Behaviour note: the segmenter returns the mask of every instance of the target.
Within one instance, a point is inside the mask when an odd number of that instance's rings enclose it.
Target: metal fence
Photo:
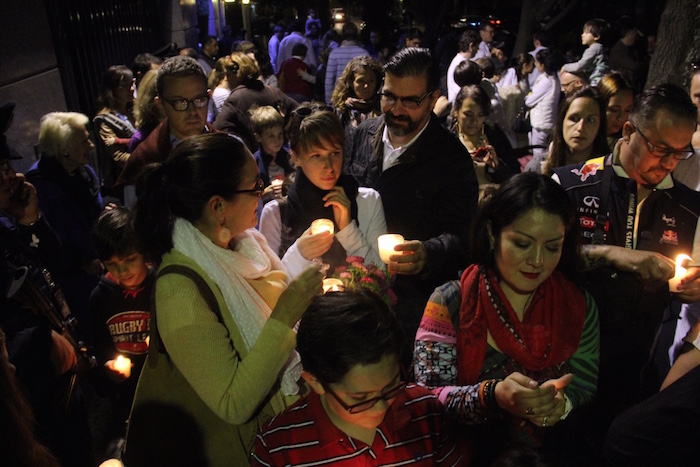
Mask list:
[[[97,109],[95,103],[103,73],[112,65],[122,64],[131,67],[134,57],[140,53],[152,52],[163,46],[166,41],[163,37],[163,2],[159,0],[46,0],[46,4],[67,104],[69,110],[82,112],[90,116],[94,115]]]

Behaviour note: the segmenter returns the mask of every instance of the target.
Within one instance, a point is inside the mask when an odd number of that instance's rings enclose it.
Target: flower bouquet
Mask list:
[[[388,305],[392,306],[397,303],[397,297],[391,288],[392,282],[392,278],[386,267],[380,267],[372,263],[364,264],[364,258],[357,256],[348,256],[346,260],[347,265],[337,267],[332,276],[339,279],[343,282],[344,291],[352,291],[364,288],[372,291],[380,296]]]

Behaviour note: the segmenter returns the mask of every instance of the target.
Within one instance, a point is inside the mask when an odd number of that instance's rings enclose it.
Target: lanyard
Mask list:
[[[614,174],[614,170],[612,166],[612,154],[604,165],[604,173],[600,197],[599,208],[596,217],[596,226],[592,238],[592,244],[596,245],[600,245],[604,244],[605,232],[605,227],[609,220],[608,213],[608,208],[610,193],[610,188]],[[628,184],[628,190],[629,194],[625,230],[625,248],[634,249],[634,234],[637,196],[636,189],[636,183],[632,186],[633,179]]]

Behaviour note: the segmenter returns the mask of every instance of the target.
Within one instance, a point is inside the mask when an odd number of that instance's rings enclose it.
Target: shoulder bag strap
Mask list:
[[[219,322],[223,323],[220,307],[214,293],[201,276],[191,268],[181,265],[168,265],[158,271],[157,278],[170,274],[179,274],[187,277],[192,280],[208,306],[216,315]],[[155,294],[155,289],[151,296],[150,338],[148,360],[150,368],[156,367],[158,353],[167,355],[167,351],[163,343],[157,328]]]

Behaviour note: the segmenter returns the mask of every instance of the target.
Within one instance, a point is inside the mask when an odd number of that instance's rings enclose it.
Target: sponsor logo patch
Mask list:
[[[571,170],[572,173],[580,177],[580,179],[583,183],[590,175],[595,175],[600,167],[600,164],[596,163],[589,163],[584,165],[579,169],[575,168]]]
[[[662,243],[677,245],[678,245],[678,239],[677,232],[673,230],[664,230],[662,237],[661,242]]]

